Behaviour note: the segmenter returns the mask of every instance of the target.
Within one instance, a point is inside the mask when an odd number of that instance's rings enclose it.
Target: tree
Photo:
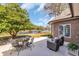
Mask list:
[[[43,30],[46,29],[42,26],[35,26],[35,29],[38,30]]]
[[[11,4],[0,5],[0,32],[5,32],[5,31],[9,33],[12,37],[13,38],[15,38],[17,34],[20,30],[31,29],[32,29],[32,24],[29,19],[29,17],[27,11],[21,8],[19,4],[15,3],[11,3]]]
[[[47,3],[44,8],[49,14],[50,15],[54,14],[52,15],[56,16],[62,13],[62,11],[66,9],[68,6],[68,4],[64,3]]]

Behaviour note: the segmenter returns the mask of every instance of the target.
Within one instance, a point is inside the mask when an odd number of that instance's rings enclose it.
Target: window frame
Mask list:
[[[60,24],[58,27],[58,36],[60,36],[59,30],[60,31],[59,27],[62,26],[63,26],[63,36],[67,38],[71,38],[71,24]],[[66,26],[69,25],[70,29],[70,35],[69,36],[65,36],[65,26]]]

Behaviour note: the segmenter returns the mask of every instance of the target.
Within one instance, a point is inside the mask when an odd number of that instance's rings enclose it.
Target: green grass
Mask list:
[[[44,35],[50,34],[50,32],[42,32],[42,33],[30,34],[21,34],[16,36],[24,36],[29,35],[35,38],[38,37],[40,37]],[[4,37],[11,36],[10,34],[6,32],[7,33],[0,33],[0,37]]]
[[[6,32],[2,32],[4,33],[0,33],[0,37],[10,36],[10,34]]]

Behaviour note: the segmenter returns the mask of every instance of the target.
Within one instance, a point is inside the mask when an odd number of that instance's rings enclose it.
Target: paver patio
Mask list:
[[[55,52],[48,49],[46,45],[47,37],[42,37],[40,38],[35,38],[34,41],[34,47],[33,45],[32,49],[28,48],[24,49],[25,50],[20,51],[19,56],[69,56],[69,53],[68,55],[66,44],[67,46],[66,41],[64,45],[65,46],[61,46],[58,52]],[[10,56],[10,53],[8,50],[7,52],[3,53],[4,56]],[[17,52],[13,52],[11,55],[14,56],[18,55],[17,54]]]

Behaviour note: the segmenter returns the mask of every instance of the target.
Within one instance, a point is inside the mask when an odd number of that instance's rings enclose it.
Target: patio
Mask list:
[[[35,38],[34,41],[34,46],[31,48],[33,49],[27,48],[19,52],[19,56],[69,56],[69,54],[67,52],[67,46],[66,48],[67,43],[65,42],[64,46],[61,46],[58,52],[56,52],[52,51],[47,48],[46,43],[47,39],[46,41],[47,37],[43,37],[39,38]],[[6,50],[8,51],[4,51],[3,54],[5,56],[16,56],[17,54],[17,52],[13,51],[11,55],[10,54],[10,50]],[[10,44],[7,48],[10,48],[12,46]],[[9,47],[9,46],[10,46],[10,47]]]

